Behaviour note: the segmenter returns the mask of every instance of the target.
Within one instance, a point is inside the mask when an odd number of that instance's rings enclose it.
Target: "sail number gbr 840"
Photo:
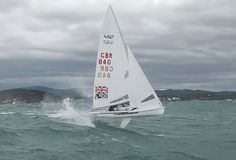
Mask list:
[[[101,52],[99,57],[98,60],[99,71],[97,76],[99,77],[97,78],[110,78],[111,76],[111,72],[113,71],[112,60],[112,53],[108,52]]]

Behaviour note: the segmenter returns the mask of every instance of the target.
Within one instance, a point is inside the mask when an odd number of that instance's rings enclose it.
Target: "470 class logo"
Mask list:
[[[104,34],[104,38],[109,39],[113,39],[114,37],[114,35],[108,34]]]

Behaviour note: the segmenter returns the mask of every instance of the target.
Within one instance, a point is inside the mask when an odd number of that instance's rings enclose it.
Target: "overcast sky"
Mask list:
[[[182,89],[236,90],[236,0],[230,0],[117,0],[113,0],[111,4],[118,20],[125,40],[130,46],[151,83],[155,89],[165,89],[169,88]],[[42,85],[57,88],[92,88],[95,70],[96,53],[98,48],[98,41],[105,12],[110,0],[0,0],[0,89],[37,85]]]

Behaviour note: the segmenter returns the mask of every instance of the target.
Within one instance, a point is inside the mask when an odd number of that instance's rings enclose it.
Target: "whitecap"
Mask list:
[[[6,112],[2,111],[4,112],[0,112],[1,115],[6,115],[15,114],[15,112]]]
[[[84,126],[95,127],[95,126],[90,118],[89,113],[88,111],[83,110],[79,110],[75,109],[73,105],[69,99],[65,99],[62,104],[62,108],[61,108],[53,113],[49,113],[47,117],[59,119],[63,120],[63,122],[68,123],[72,123],[77,125]]]

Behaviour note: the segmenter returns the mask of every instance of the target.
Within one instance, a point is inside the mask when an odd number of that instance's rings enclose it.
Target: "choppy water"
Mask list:
[[[70,104],[38,104],[0,105],[0,160],[7,160],[86,160],[159,160],[236,160],[236,101],[190,101],[165,103],[166,109],[165,115],[159,117],[143,118],[137,118],[132,120],[126,129],[121,129],[113,122],[108,123],[100,121],[92,122],[88,116],[88,112],[92,102],[88,100],[78,100]]]

